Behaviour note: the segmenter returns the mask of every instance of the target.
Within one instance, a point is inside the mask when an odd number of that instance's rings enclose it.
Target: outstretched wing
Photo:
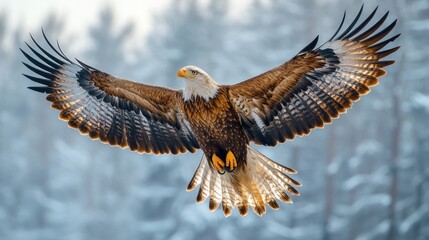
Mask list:
[[[291,60],[279,66],[260,75],[235,85],[230,86],[230,97],[240,117],[248,138],[258,144],[273,146],[288,139],[292,139],[297,135],[308,134],[312,128],[320,127],[337,117],[351,107],[352,103],[359,100],[360,96],[368,93],[371,87],[378,83],[378,78],[387,73],[383,68],[394,63],[394,61],[382,61],[381,59],[396,51],[400,47],[396,47],[383,51],[379,51],[385,46],[396,39],[399,34],[386,40],[382,40],[395,26],[396,20],[377,33],[373,33],[382,26],[388,16],[388,12],[378,21],[366,30],[362,31],[368,24],[376,13],[376,9],[354,29],[362,13],[363,5],[357,16],[348,28],[336,38],[345,19],[345,13],[339,28],[331,39],[320,47],[315,49],[318,37]]]
[[[178,104],[182,97],[182,93],[175,90],[142,84],[118,78],[102,72],[79,61],[75,63],[66,57],[58,46],[58,49],[54,48],[43,32],[46,42],[55,53],[50,53],[43,48],[31,37],[38,50],[26,44],[33,54],[32,56],[21,49],[25,57],[29,60],[31,64],[23,63],[38,76],[23,75],[28,78],[45,86],[28,87],[36,91],[48,94],[47,99],[52,102],[51,106],[61,111],[59,118],[68,122],[69,126],[77,129],[83,134],[88,135],[93,139],[99,139],[105,143],[123,148],[128,147],[133,151],[159,154],[164,153],[194,152],[199,146],[198,142],[183,117]]]

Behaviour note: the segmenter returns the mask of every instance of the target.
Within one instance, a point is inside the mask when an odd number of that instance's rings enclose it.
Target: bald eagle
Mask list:
[[[290,60],[264,73],[234,85],[220,85],[203,70],[194,66],[186,66],[177,71],[177,77],[184,79],[185,86],[183,90],[172,89],[144,84],[119,78],[105,73],[78,60],[72,62],[59,47],[53,47],[42,30],[43,36],[51,50],[47,51],[31,36],[33,46],[26,43],[29,50],[22,52],[29,62],[23,64],[38,76],[25,75],[29,79],[44,86],[28,87],[34,91],[46,93],[52,108],[60,110],[59,118],[67,122],[70,127],[78,129],[80,133],[105,143],[141,153],[172,154],[191,152],[202,149],[203,157],[187,188],[191,191],[200,184],[197,203],[209,198],[209,210],[214,211],[221,205],[225,216],[229,216],[235,206],[241,215],[247,215],[249,206],[261,217],[266,211],[266,204],[273,209],[279,209],[278,200],[288,203],[292,202],[289,194],[300,195],[294,186],[301,186],[298,182],[289,176],[297,171],[275,162],[249,146],[250,142],[271,147],[297,136],[308,135],[313,128],[321,128],[344,112],[378,83],[378,79],[387,73],[383,68],[395,62],[381,59],[396,51],[399,47],[382,50],[388,43],[398,38],[399,34],[385,39],[386,35],[394,28],[396,21],[383,28],[388,12],[372,25],[368,25],[376,13],[376,9],[358,25],[363,6],[350,25],[340,33],[345,17],[345,13],[337,31],[327,42],[316,48],[318,37]]]

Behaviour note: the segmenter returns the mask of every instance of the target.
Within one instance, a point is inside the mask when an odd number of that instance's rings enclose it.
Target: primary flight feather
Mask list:
[[[266,204],[275,209],[279,208],[277,201],[292,202],[289,194],[296,195],[300,193],[293,187],[301,185],[287,174],[297,173],[293,169],[280,165],[249,146],[250,141],[262,145],[273,146],[299,135],[308,134],[313,128],[322,127],[347,110],[356,101],[370,90],[386,72],[383,68],[395,62],[381,59],[396,51],[399,47],[382,50],[389,42],[394,41],[400,34],[385,39],[386,35],[395,27],[396,20],[385,27],[384,23],[388,14],[383,15],[375,24],[369,25],[377,9],[357,25],[362,13],[362,7],[350,26],[340,33],[345,17],[345,13],[339,28],[329,41],[316,48],[318,37],[290,60],[264,73],[235,85],[220,85],[203,70],[194,66],[183,67],[176,74],[185,81],[185,88],[181,90],[152,86],[119,78],[100,71],[78,60],[73,61],[66,57],[60,48],[56,48],[44,37],[52,51],[48,52],[31,37],[34,45],[27,44],[29,51],[21,51],[30,63],[23,64],[38,76],[25,75],[29,79],[42,85],[30,89],[47,94],[52,107],[61,111],[59,117],[81,133],[114,146],[127,147],[133,151],[160,154],[192,152],[202,148],[204,155],[187,188],[191,190],[200,185],[197,197],[198,203],[209,197],[209,209],[214,211],[221,205],[225,216],[229,216],[235,206],[241,215],[247,215],[249,206],[260,216],[266,212]]]

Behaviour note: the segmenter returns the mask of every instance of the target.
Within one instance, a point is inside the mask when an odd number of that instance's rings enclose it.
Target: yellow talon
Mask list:
[[[237,167],[237,163],[236,159],[234,155],[231,151],[229,151],[226,156],[226,167],[229,167],[229,170],[232,171]]]
[[[213,154],[212,159],[213,166],[214,166],[216,170],[220,173],[221,173],[225,172],[223,170],[224,165],[225,167],[225,163],[215,154]]]

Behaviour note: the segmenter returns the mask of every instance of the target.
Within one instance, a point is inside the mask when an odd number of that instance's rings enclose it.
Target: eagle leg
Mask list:
[[[237,161],[234,155],[231,151],[228,151],[227,155],[226,156],[226,169],[228,172],[232,172],[237,166]]]
[[[225,163],[215,154],[213,154],[212,157],[212,162],[214,167],[220,174],[224,174],[225,173],[224,169]]]

